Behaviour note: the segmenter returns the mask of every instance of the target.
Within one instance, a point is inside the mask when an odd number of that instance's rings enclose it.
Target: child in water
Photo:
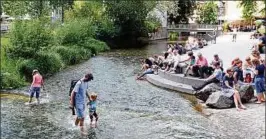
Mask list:
[[[90,125],[92,126],[93,118],[94,116],[96,120],[95,123],[95,128],[97,126],[98,116],[96,112],[96,104],[97,94],[93,92],[94,93],[92,93],[88,96],[89,102],[86,104],[89,105],[89,116],[91,121]]]

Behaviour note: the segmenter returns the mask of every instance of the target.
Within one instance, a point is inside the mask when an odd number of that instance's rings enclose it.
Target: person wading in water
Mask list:
[[[77,82],[71,94],[71,98],[70,102],[72,106],[75,106],[76,110],[77,117],[75,121],[75,124],[76,126],[79,125],[82,133],[83,134],[85,135],[87,133],[84,133],[84,121],[85,115],[84,117],[85,106],[85,102],[88,95],[87,91],[88,89],[88,82],[92,80],[93,80],[93,75],[90,73],[88,73],[81,79]]]
[[[33,75],[33,79],[30,89],[30,94],[29,103],[28,101],[29,105],[32,101],[32,99],[35,93],[36,93],[37,104],[38,103],[39,105],[40,101],[39,96],[41,91],[41,87],[43,87],[43,79],[38,70],[34,69],[36,70],[33,70],[32,75]]]

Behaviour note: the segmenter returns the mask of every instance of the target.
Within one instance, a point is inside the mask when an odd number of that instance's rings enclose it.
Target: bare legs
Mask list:
[[[258,93],[257,91],[257,97],[258,101],[255,103],[260,104],[261,102],[265,102],[264,93],[262,92],[263,93]]]
[[[246,109],[247,108],[243,105],[238,91],[235,91],[234,96],[233,94],[234,101],[236,108],[238,111],[242,109]],[[240,104],[240,108],[238,104],[238,102]]]

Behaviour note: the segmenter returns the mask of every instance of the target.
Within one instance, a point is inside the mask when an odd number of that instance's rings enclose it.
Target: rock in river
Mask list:
[[[220,88],[217,84],[213,83],[210,84],[206,86],[195,94],[196,98],[197,98],[205,102],[206,102],[209,97],[212,93],[217,91],[221,89]]]
[[[212,93],[209,97],[206,102],[206,104],[208,107],[221,109],[224,108],[228,108],[232,107],[234,103],[232,98],[229,98],[223,95],[222,95],[221,91],[217,91],[217,92]]]

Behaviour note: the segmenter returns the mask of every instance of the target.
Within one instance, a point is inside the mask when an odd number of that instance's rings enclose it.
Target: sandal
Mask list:
[[[256,102],[254,103],[256,104],[260,104],[262,103],[258,101]]]

